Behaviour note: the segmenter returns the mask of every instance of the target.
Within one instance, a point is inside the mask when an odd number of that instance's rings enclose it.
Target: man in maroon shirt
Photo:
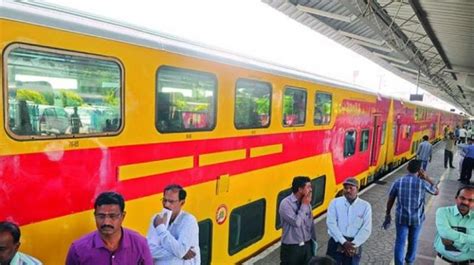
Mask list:
[[[125,206],[123,197],[119,194],[114,192],[104,192],[97,197],[94,206],[95,210],[94,214],[97,228],[97,230],[84,236],[71,244],[66,260],[66,265],[95,265],[99,264],[104,265],[126,265],[130,264],[147,265],[153,265],[152,258],[145,238],[136,232],[122,227],[122,223],[125,217],[126,212],[124,210]]]

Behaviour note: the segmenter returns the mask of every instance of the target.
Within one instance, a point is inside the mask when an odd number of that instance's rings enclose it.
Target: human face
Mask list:
[[[20,245],[20,243],[14,243],[14,241],[13,237],[10,232],[1,232],[0,235],[0,264],[9,264],[11,260],[14,256],[16,253]]]
[[[345,184],[344,186],[343,193],[347,200],[351,201],[355,200],[357,196],[358,190],[357,186],[352,185],[348,184]]]
[[[96,207],[94,215],[95,215],[96,226],[98,230],[102,236],[110,236],[121,232],[121,226],[126,214],[125,212],[121,212],[119,205],[115,204],[107,204]]]
[[[299,188],[299,190],[301,197],[306,196],[313,191],[312,190],[311,182],[306,182],[304,186]]]
[[[456,202],[459,212],[464,215],[469,213],[470,209],[474,209],[474,191],[466,189],[465,189],[460,192],[460,193],[456,198]]]
[[[162,200],[163,207],[167,209],[172,211],[172,219],[173,219],[178,215],[181,210],[183,203],[184,205],[184,200],[180,201],[179,198],[179,191],[171,190],[165,191],[164,196]]]

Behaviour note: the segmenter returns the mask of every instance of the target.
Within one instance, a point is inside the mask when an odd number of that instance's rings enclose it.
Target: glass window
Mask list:
[[[201,221],[198,223],[199,229],[199,242],[201,261],[201,265],[206,265],[211,264],[212,250],[212,222],[209,218],[205,220]]]
[[[155,119],[157,130],[162,133],[173,132],[204,131],[212,130],[215,126],[216,95],[217,83],[215,75],[208,73],[165,66],[159,69],[157,75],[156,114]]]
[[[43,138],[61,136],[78,136],[103,133],[118,132],[122,126],[122,91],[121,66],[115,61],[93,56],[23,45],[13,45],[7,53],[7,107],[8,127],[9,131],[18,136],[26,136],[33,139],[39,137]]]
[[[360,140],[360,146],[359,150],[360,152],[364,151],[368,149],[369,139],[369,130],[367,129],[363,130],[362,129]]]
[[[230,216],[229,233],[229,238],[228,251],[231,256],[244,248],[256,242],[262,238],[264,233],[265,209],[265,202],[264,198],[237,208],[232,211]]]
[[[382,131],[381,140],[381,144],[382,146],[385,142],[386,132],[386,122],[384,122],[382,126]]]
[[[281,224],[279,210],[280,205],[281,201],[292,193],[292,189],[290,188],[279,192],[279,193],[277,197],[276,214],[276,218],[275,227],[277,230],[281,228]]]
[[[259,81],[243,79],[238,79],[236,86],[235,103],[234,122],[236,129],[261,128],[268,127],[270,123],[271,97],[271,85],[268,83]]]
[[[302,89],[290,88],[286,88],[283,98],[283,125],[289,127],[293,126],[304,125],[305,121],[306,111],[306,101],[307,95],[306,91]]]
[[[319,177],[318,177],[311,180],[312,190],[312,200],[311,204],[313,209],[317,208],[318,206],[322,205],[322,204],[324,200],[325,192],[326,176],[324,175]]]
[[[354,155],[355,151],[356,143],[356,136],[357,132],[354,130],[350,130],[346,132],[344,142],[344,157],[348,157]]]
[[[331,120],[332,108],[332,95],[330,94],[325,93],[317,92],[315,98],[314,119],[314,124],[317,125],[329,124]]]

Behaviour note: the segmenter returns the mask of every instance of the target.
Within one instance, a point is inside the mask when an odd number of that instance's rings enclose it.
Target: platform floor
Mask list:
[[[434,179],[441,181],[439,187],[441,193],[437,196],[427,195],[425,209],[426,219],[423,225],[417,252],[417,259],[415,264],[420,265],[432,265],[434,262],[435,253],[433,249],[433,242],[436,230],[435,223],[435,213],[437,208],[440,207],[454,204],[454,197],[457,190],[461,185],[457,180],[460,174],[459,165],[459,151],[454,156],[454,163],[455,169],[444,169],[444,143],[440,142],[434,146],[433,158],[427,169],[428,175]],[[385,211],[388,191],[394,181],[407,173],[405,164],[389,175],[379,180],[375,183],[360,192],[360,197],[372,204],[373,216],[373,227],[371,236],[363,246],[363,250],[361,264],[365,265],[368,264],[373,265],[393,264],[393,250],[395,239],[395,228],[393,224],[387,231],[381,228],[385,215]],[[265,265],[270,264],[279,264],[280,244],[279,242],[243,264]],[[328,237],[325,214],[315,220],[315,225],[317,233],[317,240],[319,245],[318,254],[324,256],[326,252]],[[392,210],[392,218],[395,216],[395,204]]]

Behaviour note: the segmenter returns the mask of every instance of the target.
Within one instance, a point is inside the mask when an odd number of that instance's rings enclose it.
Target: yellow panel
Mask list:
[[[225,174],[220,176],[217,182],[216,194],[221,194],[225,193],[229,191],[229,174]]]
[[[119,166],[119,170],[118,174],[119,181],[127,180],[132,179],[153,175],[171,172],[180,170],[189,169],[193,167],[193,159],[192,155],[187,157],[183,157],[164,160],[143,163],[133,164],[123,166]]]
[[[250,157],[258,157],[282,152],[282,144],[277,144],[275,145],[271,145],[259,147],[251,148],[250,153]]]
[[[246,150],[244,149],[240,149],[238,150],[228,151],[212,153],[208,154],[200,155],[199,158],[199,166],[205,166],[210,165],[227,162],[244,159],[246,158]]]

